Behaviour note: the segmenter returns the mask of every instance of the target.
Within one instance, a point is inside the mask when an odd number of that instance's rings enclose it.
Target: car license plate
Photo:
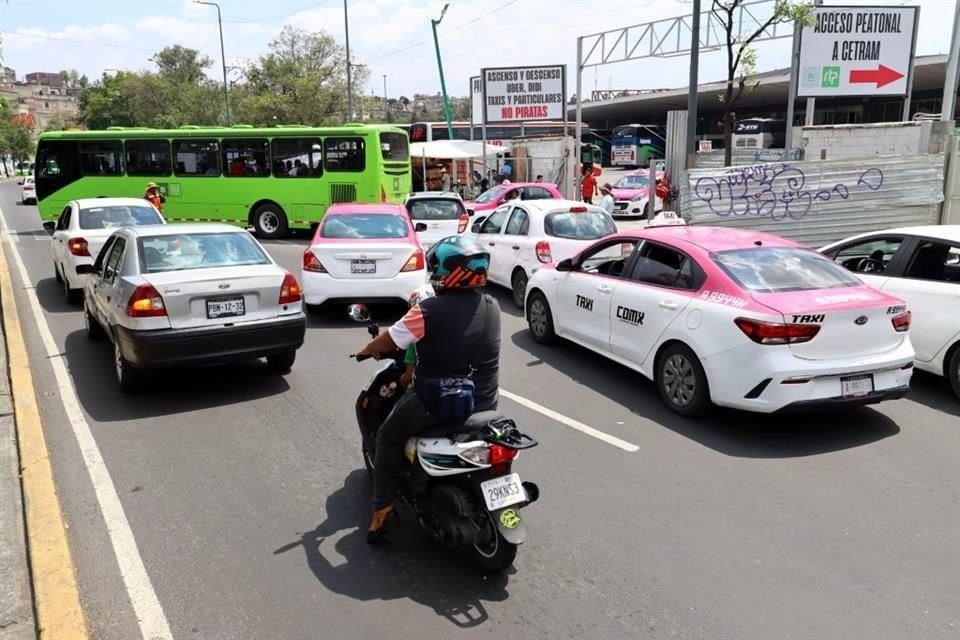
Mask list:
[[[854,376],[846,377],[841,378],[842,396],[844,398],[858,397],[868,395],[874,392],[874,379],[872,374]]]
[[[241,316],[245,315],[245,306],[243,297],[233,297],[229,298],[210,299],[206,301],[208,319]]]
[[[486,503],[487,509],[492,511],[525,501],[527,498],[518,473],[514,473],[483,482],[480,486]]]
[[[376,261],[372,260],[351,260],[351,273],[356,274],[365,274],[376,273]]]

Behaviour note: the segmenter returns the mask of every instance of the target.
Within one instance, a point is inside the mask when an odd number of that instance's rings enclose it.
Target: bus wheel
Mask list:
[[[266,203],[256,208],[253,214],[252,221],[253,226],[258,237],[265,239],[278,239],[286,236],[288,229],[288,223],[286,215],[280,207],[273,203]]]

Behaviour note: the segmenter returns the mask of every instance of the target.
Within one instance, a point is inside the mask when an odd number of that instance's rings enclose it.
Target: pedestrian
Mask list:
[[[589,204],[592,204],[592,200],[597,191],[597,183],[596,179],[593,175],[592,170],[588,169],[584,171],[581,186],[581,193],[583,201]]]
[[[165,197],[160,192],[158,185],[153,182],[149,182],[146,188],[144,198],[150,202],[159,213],[163,213],[163,205],[165,202]]]
[[[513,169],[510,163],[505,161],[501,171],[503,177],[505,181],[511,178]]]
[[[539,174],[536,176],[535,183],[542,183],[543,181],[543,175],[541,174]]]
[[[614,199],[612,195],[612,186],[608,183],[606,183],[600,187],[600,192],[602,196],[598,206],[604,209],[607,213],[612,215],[614,208]]]
[[[444,192],[449,192],[451,189],[451,178],[445,167],[441,169],[441,182],[442,186],[441,190]]]

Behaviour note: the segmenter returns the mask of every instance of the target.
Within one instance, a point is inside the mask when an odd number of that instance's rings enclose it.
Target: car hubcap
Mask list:
[[[678,406],[686,406],[692,401],[696,391],[696,384],[693,366],[687,358],[678,354],[669,357],[664,364],[663,373],[663,384],[667,395],[671,402]]]
[[[272,211],[266,211],[261,214],[260,219],[260,225],[263,230],[268,233],[274,233],[279,227],[279,219],[277,214]]]
[[[536,300],[531,304],[530,313],[530,325],[536,335],[540,336],[544,335],[546,328],[546,311],[543,304],[540,300]]]
[[[525,296],[526,278],[521,275],[515,279],[514,286],[514,294],[516,301],[520,304],[522,304]]]

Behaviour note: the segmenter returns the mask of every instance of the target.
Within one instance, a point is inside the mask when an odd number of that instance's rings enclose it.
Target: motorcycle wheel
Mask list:
[[[512,566],[517,554],[518,546],[507,542],[499,533],[489,513],[487,513],[489,525],[492,529],[492,535],[489,542],[482,544],[474,544],[468,551],[472,561],[478,569],[485,573],[500,573]]]

